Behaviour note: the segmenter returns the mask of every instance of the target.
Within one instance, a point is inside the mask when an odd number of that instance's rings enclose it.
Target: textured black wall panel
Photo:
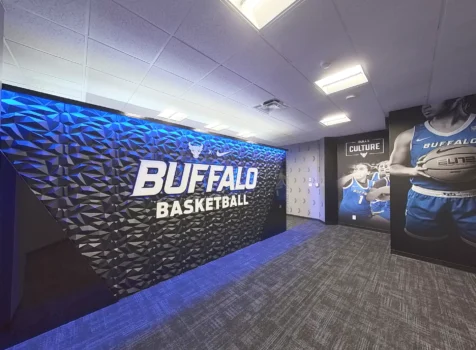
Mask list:
[[[268,147],[133,118],[110,112],[12,91],[3,90],[2,105],[4,112],[0,121],[1,149],[82,254],[87,258],[91,267],[105,280],[116,296],[125,296],[249,245],[262,239],[264,226],[274,202],[279,173],[284,171],[285,151]],[[211,164],[260,169],[255,190],[214,192],[205,194],[203,184],[199,182],[195,193],[184,195],[160,195],[149,197],[130,197],[141,159]],[[156,220],[156,202],[201,198],[227,195],[246,194],[249,205]],[[190,142],[205,145],[199,159],[194,159],[188,146]],[[221,157],[217,157],[216,151],[229,153]]]

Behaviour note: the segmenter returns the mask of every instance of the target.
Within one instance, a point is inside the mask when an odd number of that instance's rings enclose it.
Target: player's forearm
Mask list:
[[[403,176],[412,177],[416,175],[415,172],[415,168],[409,167],[404,166],[399,164],[391,164],[390,167],[390,175],[399,176]]]
[[[377,189],[373,189],[367,194],[366,199],[366,200],[370,202],[371,201],[378,199],[378,198],[380,195],[379,190]]]
[[[379,189],[380,195],[389,195],[390,193],[390,186],[385,186]]]

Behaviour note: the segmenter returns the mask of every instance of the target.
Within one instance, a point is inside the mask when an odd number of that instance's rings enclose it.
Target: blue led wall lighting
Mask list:
[[[126,116],[77,104],[68,103],[15,91],[2,90],[2,112],[0,123],[1,149],[75,245],[91,266],[105,281],[117,297],[123,297],[230,253],[260,240],[276,197],[276,186],[280,172],[284,172],[285,150],[250,143]],[[220,193],[205,193],[205,185],[197,186],[196,192],[185,196],[160,194],[154,197],[130,197],[141,159],[170,162],[210,164],[259,169],[257,188],[246,192],[249,205],[162,219],[156,219],[156,202],[200,198],[211,196],[232,194],[228,189]],[[197,159],[190,149],[189,144],[204,146]]]

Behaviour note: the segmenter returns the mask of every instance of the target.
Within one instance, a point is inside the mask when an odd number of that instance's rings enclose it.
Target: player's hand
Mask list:
[[[425,162],[426,155],[422,155],[417,161],[416,166],[418,167],[422,167]]]
[[[427,168],[420,166],[417,165],[414,169],[413,167],[414,175],[415,176],[420,176],[428,178],[431,178],[431,176],[426,173],[427,169]]]
[[[426,155],[422,155],[418,160],[414,169],[415,175],[413,176],[420,176],[428,178],[432,178],[426,173],[427,168],[423,165],[425,162]]]

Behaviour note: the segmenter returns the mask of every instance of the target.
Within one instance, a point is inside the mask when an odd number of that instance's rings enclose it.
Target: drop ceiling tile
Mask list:
[[[173,34],[187,14],[194,0],[163,0],[159,1],[155,0],[143,0],[139,1],[135,0],[114,0],[136,14],[147,20],[168,33]]]
[[[379,86],[377,92],[379,100],[386,114],[393,111],[425,104],[427,100],[428,81],[425,79],[416,83],[408,83],[404,88],[399,85],[393,87],[387,86]]]
[[[94,40],[88,39],[88,50],[87,63],[89,67],[115,76],[129,81],[138,83],[143,79],[149,68],[149,64],[131,56],[107,46]]]
[[[22,44],[77,63],[83,63],[84,59],[84,51],[85,41],[84,36],[66,28],[21,9],[7,5],[7,10],[5,18],[5,27],[4,34],[6,39]]]
[[[82,96],[81,85],[32,71],[26,70],[10,64],[3,64],[3,82],[9,84],[22,87],[36,91],[46,93],[77,100],[80,100]]]
[[[95,105],[99,106],[113,109],[121,112],[124,111],[124,107],[126,103],[123,101],[119,101],[109,98],[104,97],[89,93],[86,93],[85,103],[86,102]]]
[[[189,46],[173,37],[168,43],[163,51],[155,63],[155,66],[170,72],[183,78],[191,81],[196,82],[203,78],[218,66],[216,62]]]
[[[180,100],[176,98],[169,95],[164,94],[152,89],[148,88],[144,86],[139,86],[139,87],[130,100],[128,104],[142,107],[153,110],[158,111],[158,112],[166,108],[173,108],[177,109],[180,105]]]
[[[283,110],[277,110],[270,112],[270,116],[274,118],[295,126],[300,129],[306,130],[315,126],[317,122],[308,116],[301,112],[293,108],[288,108]]]
[[[448,0],[440,29],[440,34],[433,67],[433,74],[429,100],[430,103],[441,101],[453,97],[468,95],[476,92],[476,44],[475,40],[476,26],[476,2],[469,0]]]
[[[21,68],[20,68],[15,65],[9,64],[4,62],[3,66],[2,75],[2,81],[4,82],[6,81],[17,84],[22,84],[22,85],[26,84],[26,80]]]
[[[195,85],[185,93],[182,97],[185,100],[203,106],[208,107],[221,101],[223,96],[212,91],[206,88],[196,85]]]
[[[127,102],[133,95],[137,85],[133,83],[116,77],[111,75],[100,72],[90,68],[87,68],[87,91],[88,93],[116,100],[121,101]]]
[[[249,107],[254,107],[259,105],[268,100],[273,99],[273,95],[253,84],[250,84],[241,90],[229,96],[229,98],[240,103]]]
[[[258,113],[262,114],[258,117],[255,118],[266,125],[263,127],[260,125],[259,127],[255,127],[255,122],[248,125],[253,125],[254,129],[259,136],[261,130],[268,132],[274,132],[287,134],[291,134],[297,132],[302,132],[301,129],[285,121],[275,118],[271,115],[259,112]]]
[[[357,96],[352,99],[347,100],[348,93],[344,91],[333,94],[329,96],[332,101],[344,112],[345,112],[352,121],[352,123],[357,124],[360,129],[373,130],[380,130],[385,129],[385,115],[376,98],[371,86],[367,84],[356,88],[351,92]]]
[[[91,0],[91,4],[90,27],[89,36],[94,39],[107,45],[137,58],[150,64],[163,47],[170,36],[160,29],[152,25],[142,18],[136,15],[110,0]]]
[[[348,36],[341,22],[332,0],[316,0],[312,1],[305,1],[284,14],[280,19],[265,27],[261,32],[271,45],[275,48],[312,82],[316,81],[323,72],[319,64],[323,61],[332,62],[332,69],[339,70],[345,67],[357,64],[358,60]]]
[[[293,106],[310,117],[315,120],[319,120],[326,116],[331,114],[335,114],[341,112],[341,111],[336,105],[326,98],[316,99],[301,104],[297,104]]]
[[[193,120],[187,118],[179,122],[177,122],[171,121],[173,122],[179,125],[180,125],[191,128],[198,129],[203,128],[204,124],[200,122]]]
[[[209,74],[205,78],[198,82],[199,85],[226,96],[230,95],[237,92],[245,87],[251,83],[237,74],[222,66],[220,66]]]
[[[377,76],[372,81],[372,85],[375,89],[379,101],[386,113],[393,110],[411,107],[417,105],[423,104],[427,101],[432,67],[428,60],[415,61],[409,65],[405,63],[406,59],[402,56],[402,60],[394,64],[394,69],[390,70],[383,65],[375,64],[369,71],[370,77]],[[394,80],[395,84],[390,83]]]
[[[23,73],[25,77],[27,84],[34,86],[43,86],[45,89],[58,91],[63,90],[72,96],[74,94],[78,96],[82,96],[77,93],[82,91],[82,84],[80,84],[61,79],[51,76],[40,73],[34,71],[23,69]]]
[[[323,99],[323,95],[319,92],[314,84],[310,82],[296,69],[287,63],[281,63],[276,69],[275,73],[267,75],[263,75],[260,79],[259,85],[289,105],[295,105],[312,102],[311,101]]]
[[[220,63],[225,61],[238,51],[256,35],[256,33],[252,26],[246,21],[235,11],[221,1],[213,0],[197,0],[189,13],[177,31],[175,36],[195,48],[209,57]]]
[[[352,121],[347,123],[339,124],[327,127],[320,125],[319,128],[321,135],[325,135],[325,137],[335,137],[352,135],[364,132],[360,124]],[[309,133],[305,136],[307,139],[307,136],[311,137],[313,133]]]
[[[476,93],[476,69],[475,65],[476,59],[476,47],[473,51],[469,50],[462,55],[449,55],[436,59],[434,65],[434,70],[428,103],[436,103],[444,100],[450,98],[469,95]],[[447,67],[453,67],[450,69]]]
[[[259,86],[264,79],[274,75],[280,74],[279,68],[287,64],[287,62],[268,44],[261,37],[256,37],[247,45],[230,59],[226,61],[223,65],[246,79],[257,84]]]
[[[218,96],[210,106],[210,108],[218,111],[224,114],[229,115],[236,116],[245,111],[252,113],[254,111],[241,104],[226,97],[222,96]]]
[[[185,91],[191,87],[193,83],[187,80],[168,72],[157,67],[152,67],[151,69],[142,83],[142,85],[164,93],[176,96],[182,95]]]
[[[17,65],[16,64],[9,50],[8,49],[7,45],[4,42],[3,49],[3,62],[8,64],[15,65]]]
[[[389,108],[404,108],[413,103],[420,103],[426,101],[431,77],[431,68],[436,44],[441,8],[443,1],[425,0],[377,1],[358,2],[351,0],[334,0],[342,19],[346,25],[350,37],[362,59],[364,68],[381,104],[387,112]]]
[[[122,108],[123,112],[127,114],[128,113],[130,113],[138,115],[145,118],[155,118],[157,115],[159,111],[139,106],[130,103],[126,103]]]
[[[10,48],[20,67],[30,70],[49,75],[79,84],[83,84],[83,66],[79,64],[57,57],[48,54],[7,40],[7,43]]]
[[[87,4],[88,0],[63,1],[53,0],[3,0],[4,5],[13,5],[24,9],[77,32],[84,34],[86,29],[86,18]]]
[[[195,103],[189,102],[179,98],[164,94],[144,86],[140,86],[126,107],[133,105],[141,107],[159,112],[167,108],[170,108],[184,113],[188,115],[187,119],[194,120],[206,124],[218,121],[225,122],[225,123],[230,119],[226,116],[219,112],[206,107],[201,106]]]

